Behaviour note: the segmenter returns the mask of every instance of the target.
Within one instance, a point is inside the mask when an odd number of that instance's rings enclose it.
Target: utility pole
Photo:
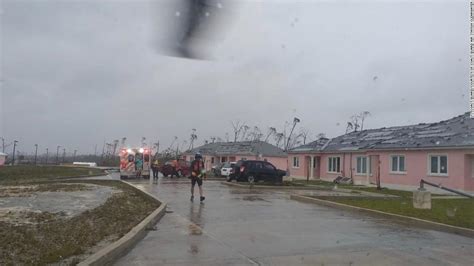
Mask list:
[[[5,153],[5,140],[2,136],[1,140],[2,138],[2,153]]]
[[[38,144],[35,144],[35,155],[34,164],[37,165],[37,156]]]
[[[14,140],[13,145],[13,151],[12,164],[14,167],[15,163],[15,158],[16,148],[16,144],[19,142],[16,140]]]
[[[74,150],[73,161],[74,163],[76,156],[77,150]]]
[[[118,147],[119,140],[114,140],[113,143],[113,157],[115,157],[116,153],[117,145]]]
[[[63,148],[63,156],[62,161],[64,165],[65,161],[66,150],[67,149]]]
[[[48,162],[49,150],[50,149],[46,148],[46,161],[45,163],[47,166]]]
[[[59,165],[59,150],[61,146],[59,144],[57,147],[56,161],[57,162],[55,163]]]

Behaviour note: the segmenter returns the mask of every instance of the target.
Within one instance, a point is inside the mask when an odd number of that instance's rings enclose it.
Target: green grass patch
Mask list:
[[[322,186],[326,187],[331,188],[335,186],[335,183],[329,181],[319,180],[308,180],[310,181],[302,180],[296,180],[291,182],[300,184],[304,185],[317,186]],[[362,187],[360,186],[351,185],[343,184],[338,184],[337,186],[340,188],[345,188]]]
[[[123,191],[112,196],[101,206],[85,212],[71,218],[66,218],[53,214],[35,215],[36,224],[27,224],[15,225],[5,222],[0,222],[0,265],[43,265],[60,262],[69,257],[80,255],[103,240],[109,240],[113,241],[121,237],[128,232],[159,206],[155,200],[129,186],[117,181],[79,181],[85,183],[113,186]]]
[[[265,182],[256,182],[252,184],[255,186],[271,186],[280,187],[284,186],[299,187],[304,187],[304,185],[303,184],[299,184],[291,181],[284,181],[281,183],[269,182],[263,181]],[[250,183],[248,182],[239,182],[236,184],[245,185],[250,185]]]
[[[412,198],[413,194],[413,191],[409,191],[399,190],[384,188],[378,189],[375,187],[369,187],[365,186],[357,185],[337,184],[337,188],[350,189],[354,191],[361,192],[361,191],[366,192],[376,193],[396,196],[408,198]],[[336,185],[332,182],[320,180],[309,180],[308,182],[303,180],[299,180],[290,182],[296,183],[300,185],[311,186],[321,186],[329,188],[332,188]],[[433,194],[431,196],[443,196],[445,195]]]
[[[101,169],[81,167],[52,166],[6,166],[4,167],[0,167],[0,185],[19,185],[27,183],[50,180],[58,178],[71,177],[85,176],[92,175],[99,175],[105,173]]]
[[[385,199],[375,198],[362,198],[340,197],[314,197],[321,199],[328,200],[353,206],[376,210],[396,214],[422,219],[445,224],[467,228],[474,229],[474,199],[432,199],[432,210],[416,209],[413,207],[412,198],[406,197]]]

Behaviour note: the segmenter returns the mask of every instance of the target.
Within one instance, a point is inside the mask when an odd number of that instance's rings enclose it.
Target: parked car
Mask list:
[[[167,176],[174,177],[172,176],[180,177],[189,176],[190,174],[190,163],[184,160],[180,159],[178,160],[174,160],[166,162],[160,169],[159,171],[163,174],[164,177],[169,177]]]
[[[222,176],[226,177],[230,175],[231,171],[236,164],[236,162],[228,162],[224,163],[221,169],[221,176]]]
[[[279,183],[283,182],[283,176],[286,176],[286,171],[280,170],[270,163],[265,161],[251,160],[237,162],[231,172],[231,174],[227,177],[227,181],[235,180],[241,182],[252,182],[265,181]]]
[[[217,176],[221,176],[221,169],[223,165],[223,163],[218,163],[214,165],[213,165],[211,169],[212,172],[214,176],[219,177]]]

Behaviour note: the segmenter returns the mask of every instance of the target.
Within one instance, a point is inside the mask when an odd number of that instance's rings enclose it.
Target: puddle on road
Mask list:
[[[199,227],[195,224],[189,224],[188,226],[189,234],[192,235],[202,235],[202,231],[200,227]]]
[[[250,189],[246,190],[240,189],[238,190],[229,190],[229,193],[232,194],[265,194],[261,191],[251,190]]]
[[[269,202],[269,201],[262,198],[258,196],[252,195],[250,196],[246,196],[242,197],[242,200],[247,201],[262,201]]]
[[[195,244],[191,244],[190,247],[189,252],[194,255],[198,253],[199,251],[199,249],[197,245]]]

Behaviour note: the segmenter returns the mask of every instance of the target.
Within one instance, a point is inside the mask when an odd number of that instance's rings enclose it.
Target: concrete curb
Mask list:
[[[107,173],[103,173],[101,174],[85,175],[76,176],[70,177],[59,177],[55,179],[52,180],[60,180],[67,179],[65,180],[75,179],[86,178],[90,177],[94,177],[107,176]]]
[[[466,228],[449,225],[444,224],[421,219],[412,217],[389,213],[381,211],[358,207],[340,203],[304,196],[292,194],[289,199],[291,199],[307,203],[319,204],[324,206],[337,208],[349,211],[356,211],[367,214],[387,218],[394,218],[400,221],[408,222],[412,225],[418,226],[423,228],[445,232],[459,235],[467,237],[474,238],[474,230]]]
[[[134,247],[137,243],[145,237],[147,233],[147,229],[155,225],[165,214],[167,204],[161,201],[153,195],[140,189],[129,183],[121,180],[119,181],[130,186],[144,194],[156,200],[161,203],[159,207],[120,239],[105,247],[78,264],[79,266],[92,265],[110,265],[125,254],[129,250]]]
[[[310,187],[300,186],[302,187],[294,186],[275,186],[257,185],[253,185],[252,189],[262,189],[287,190],[332,190],[328,188],[327,189],[323,189],[318,187]],[[250,185],[244,185],[236,183],[233,183],[225,181],[221,181],[221,184],[241,188],[245,188],[250,189]],[[337,190],[336,190],[334,191],[339,191]]]

